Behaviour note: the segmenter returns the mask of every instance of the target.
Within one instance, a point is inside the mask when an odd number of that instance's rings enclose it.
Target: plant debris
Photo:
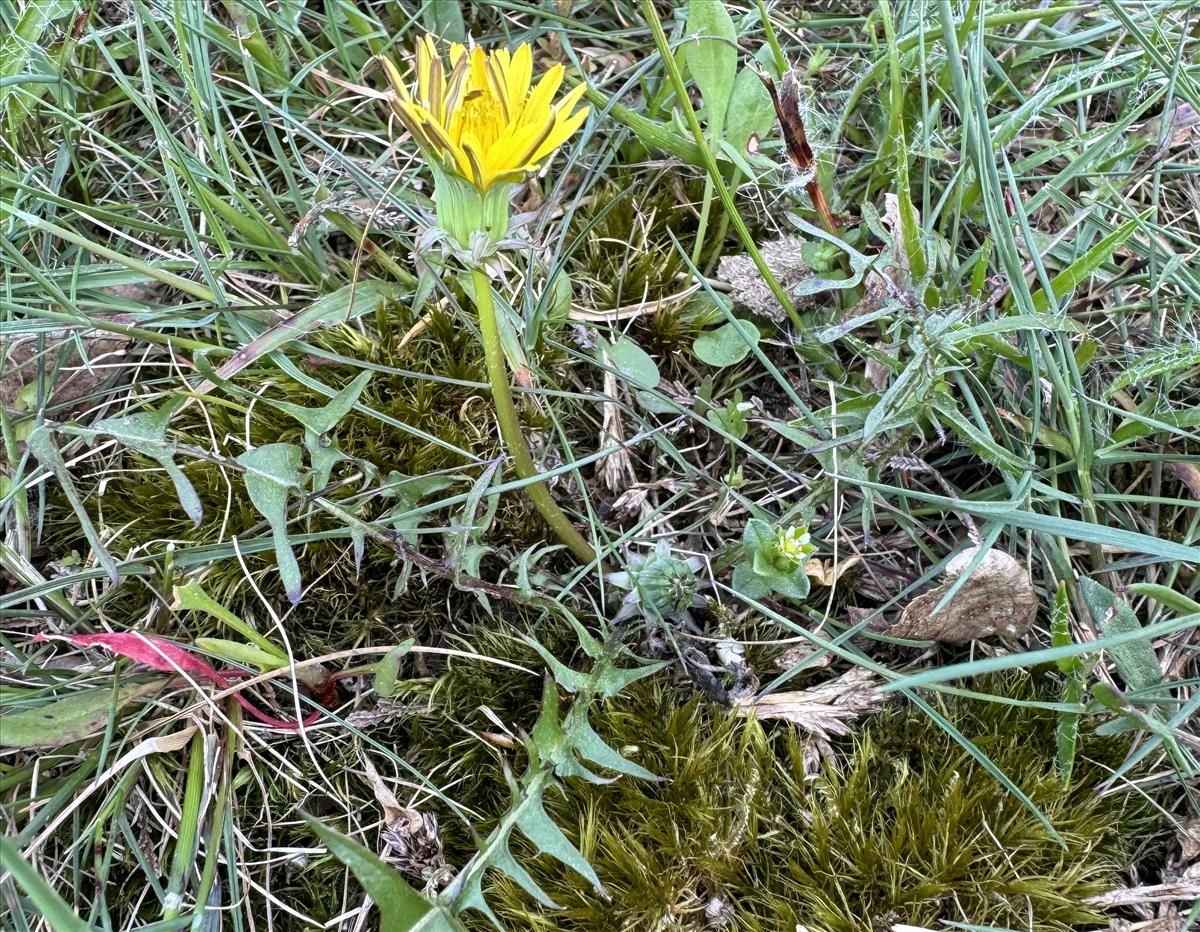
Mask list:
[[[944,581],[932,590],[914,598],[902,611],[900,618],[885,630],[889,636],[954,644],[961,644],[995,636],[1016,640],[1026,634],[1036,619],[1039,602],[1026,569],[1007,553],[994,549],[987,550],[970,576],[960,582],[960,577],[977,557],[980,547],[970,546],[948,561],[943,574]],[[943,601],[953,590],[953,594],[943,606]]]
[[[869,671],[856,667],[832,679],[807,689],[766,694],[739,702],[735,707],[743,714],[751,714],[760,721],[782,719],[797,725],[827,744],[833,737],[850,735],[854,721],[865,715],[876,712],[885,705],[887,698],[880,690],[878,677]]]
[[[786,314],[751,257],[743,254],[722,256],[718,267],[720,278],[729,283],[731,295],[735,302],[756,315],[779,322],[786,320]],[[789,235],[761,244],[760,251],[763,259],[785,290],[789,290],[809,276],[811,271],[802,253],[806,240],[799,236]]]

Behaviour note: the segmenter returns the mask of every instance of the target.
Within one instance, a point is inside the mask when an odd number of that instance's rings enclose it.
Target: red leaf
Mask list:
[[[35,636],[34,641],[62,640],[79,647],[99,646],[126,658],[159,671],[190,674],[201,679],[210,681],[223,690],[231,688],[230,678],[239,678],[246,675],[243,670],[221,672],[175,643],[165,639],[134,632],[57,636],[40,633]],[[249,714],[259,721],[277,728],[295,730],[301,723],[276,718],[263,713],[236,691],[231,695]],[[302,720],[304,726],[312,725],[322,714],[318,709]]]

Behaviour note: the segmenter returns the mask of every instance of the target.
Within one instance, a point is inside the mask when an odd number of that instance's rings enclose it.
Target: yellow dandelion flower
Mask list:
[[[451,44],[447,66],[439,55],[431,37],[427,35],[418,40],[415,58],[415,81],[410,89],[391,60],[381,59],[394,91],[393,106],[399,119],[429,157],[437,159],[446,170],[470,182],[481,194],[494,184],[518,181],[536,169],[577,130],[589,113],[586,105],[575,109],[585,89],[581,83],[555,104],[554,97],[563,82],[564,66],[556,64],[532,86],[532,52],[529,44],[522,44],[513,52]]]

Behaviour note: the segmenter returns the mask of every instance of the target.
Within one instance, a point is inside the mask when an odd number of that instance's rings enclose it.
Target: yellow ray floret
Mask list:
[[[451,44],[447,67],[429,35],[417,42],[414,66],[415,76],[411,89],[390,59],[381,59],[394,91],[393,104],[398,117],[426,153],[439,158],[447,168],[467,179],[481,192],[497,182],[519,181],[525,174],[533,171],[574,133],[588,115],[587,105],[576,108],[585,87],[579,84],[555,105],[554,98],[564,78],[564,67],[557,63],[532,87],[532,53],[529,44],[520,44],[513,53],[501,48],[487,53],[481,48]]]

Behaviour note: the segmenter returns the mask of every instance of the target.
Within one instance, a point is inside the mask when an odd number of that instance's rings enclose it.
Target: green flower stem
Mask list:
[[[539,474],[521,429],[509,382],[506,363],[501,341],[491,283],[484,272],[479,268],[472,270],[472,280],[488,375],[501,432],[517,475],[523,479],[535,479]],[[548,525],[583,563],[595,563],[597,558],[594,550],[554,501],[545,483],[537,480],[524,487],[527,495]]]

